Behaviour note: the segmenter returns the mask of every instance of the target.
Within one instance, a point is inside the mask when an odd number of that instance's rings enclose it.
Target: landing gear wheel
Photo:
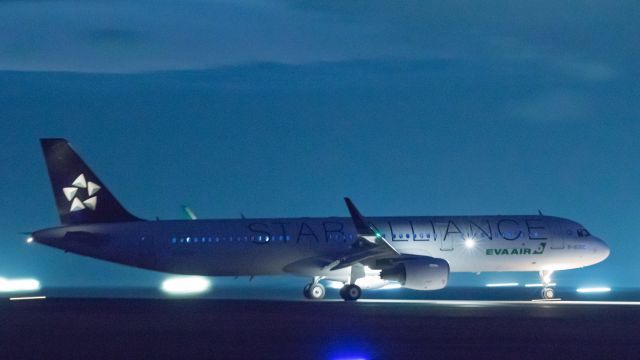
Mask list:
[[[325,294],[325,290],[324,286],[318,283],[319,284],[311,284],[308,291],[309,297],[308,296],[309,299],[318,300],[324,298]]]
[[[315,284],[311,283],[312,284],[307,284],[304,288],[303,293],[306,299],[316,300],[324,298],[326,292],[324,287],[322,284],[318,283]]]
[[[360,287],[356,285],[352,284],[348,284],[350,285],[345,285],[340,291],[340,296],[346,301],[354,301],[360,298],[362,291]]]
[[[553,288],[547,287],[546,287],[542,289],[541,293],[541,297],[546,300],[553,299],[555,295]]]

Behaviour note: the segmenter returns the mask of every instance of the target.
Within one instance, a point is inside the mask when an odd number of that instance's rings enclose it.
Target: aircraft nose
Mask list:
[[[608,245],[601,239],[600,238],[596,238],[596,243],[597,241],[596,248],[596,252],[599,256],[599,262],[604,261],[610,254],[610,249]]]

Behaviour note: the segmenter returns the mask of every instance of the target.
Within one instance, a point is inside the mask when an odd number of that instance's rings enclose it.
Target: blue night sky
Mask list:
[[[538,211],[577,220],[610,245],[613,253],[602,265],[557,273],[554,278],[563,286],[640,286],[640,243],[636,237],[640,220],[640,29],[638,1],[529,2],[427,1],[404,2],[356,1],[334,2],[292,1],[22,1],[0,1],[0,195],[0,277],[38,277],[44,286],[156,286],[166,275],[85,258],[42,246],[25,244],[22,232],[58,225],[58,219],[38,141],[40,137],[66,137],[128,209],[140,217],[181,218],[180,204],[189,204],[200,217],[283,217],[348,215],[341,197],[349,195],[366,215],[534,214]],[[449,285],[483,284],[489,281],[538,281],[535,273],[454,274]],[[263,285],[305,284],[306,280],[287,277],[256,280]],[[218,284],[245,284],[246,280],[215,279]]]

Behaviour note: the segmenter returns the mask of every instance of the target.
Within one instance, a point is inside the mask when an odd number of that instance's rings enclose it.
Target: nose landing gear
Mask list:
[[[319,277],[314,277],[313,282],[306,285],[303,292],[304,296],[308,299],[315,300],[323,299],[325,295],[326,291],[325,292],[325,287],[321,284],[319,282],[321,278]]]
[[[554,270],[541,270],[539,273],[541,281],[542,281],[543,287],[541,291],[541,298],[544,300],[561,300],[555,298],[555,292],[551,285],[551,276]]]
[[[555,294],[554,289],[550,287],[546,287],[542,289],[541,294],[542,299],[549,300],[554,298]]]

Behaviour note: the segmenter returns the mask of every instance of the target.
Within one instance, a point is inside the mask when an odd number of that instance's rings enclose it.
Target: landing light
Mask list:
[[[40,289],[40,284],[38,280],[34,279],[8,279],[0,278],[0,292],[18,292],[35,291]]]
[[[34,239],[33,238],[32,236],[31,236],[27,238],[26,241],[28,243],[32,243]]]
[[[579,293],[597,293],[610,292],[611,290],[611,288],[607,287],[595,287],[593,288],[578,288],[576,291]]]
[[[386,284],[386,281],[382,280],[379,276],[365,276],[365,277],[357,279],[354,283],[363,289],[378,289],[382,287]]]
[[[475,239],[471,238],[465,238],[464,243],[465,247],[469,249],[474,248],[476,244],[476,243]]]
[[[167,293],[172,294],[193,294],[202,293],[206,291],[210,288],[210,281],[204,277],[196,276],[190,277],[180,277],[172,278],[165,280],[162,284],[162,290]]]
[[[400,284],[387,284],[382,287],[381,290],[385,290],[398,289],[402,288],[402,285]]]

